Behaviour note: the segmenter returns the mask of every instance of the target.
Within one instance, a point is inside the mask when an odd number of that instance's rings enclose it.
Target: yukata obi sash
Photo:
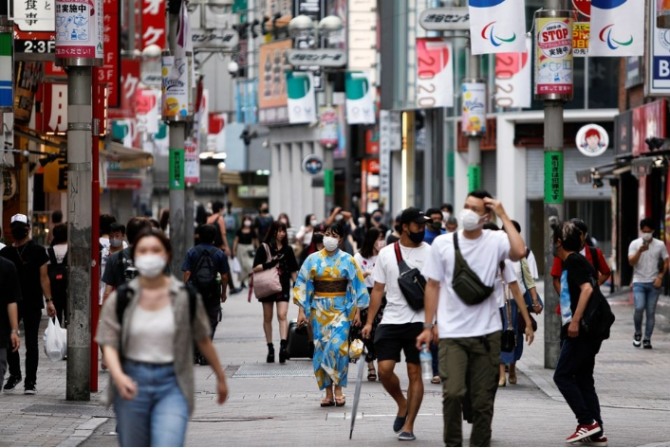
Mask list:
[[[321,298],[332,298],[346,295],[349,280],[344,278],[318,277],[314,279],[314,296]]]

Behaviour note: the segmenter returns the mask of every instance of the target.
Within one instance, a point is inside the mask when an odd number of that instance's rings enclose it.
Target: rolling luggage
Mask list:
[[[307,326],[299,327],[296,320],[291,320],[289,324],[288,335],[287,350],[289,359],[296,358],[311,358],[313,354],[313,347],[309,338],[309,334],[307,328]]]

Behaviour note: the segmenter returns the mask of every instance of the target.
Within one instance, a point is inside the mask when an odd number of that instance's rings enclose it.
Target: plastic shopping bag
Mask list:
[[[67,353],[67,330],[62,328],[57,317],[53,320],[49,317],[47,328],[44,335],[44,345],[45,353],[50,360],[55,362],[64,359]]]
[[[241,266],[239,261],[237,257],[231,259],[231,271],[236,274],[239,274],[241,271]]]

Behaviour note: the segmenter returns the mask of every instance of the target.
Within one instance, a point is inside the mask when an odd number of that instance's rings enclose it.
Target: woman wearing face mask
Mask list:
[[[233,257],[239,258],[241,270],[239,276],[242,288],[246,287],[245,281],[247,280],[253,269],[253,261],[257,247],[259,245],[257,236],[255,231],[252,227],[253,221],[249,215],[244,215],[242,219],[242,226],[237,232],[233,244]]]
[[[132,257],[139,276],[127,284],[126,304],[120,323],[117,314],[118,291],[113,293],[105,303],[96,340],[102,347],[111,378],[110,397],[114,406],[120,446],[184,446],[188,416],[193,413],[194,398],[193,355],[192,342],[196,343],[216,375],[219,405],[226,401],[228,393],[225,375],[210,337],[209,321],[201,300],[195,300],[195,315],[191,317],[189,293],[183,283],[172,276],[165,275],[164,270],[171,258],[171,244],[161,231],[150,228],[138,236],[132,250]]]
[[[287,241],[287,230],[286,225],[278,221],[273,223],[263,244],[257,251],[253,263],[255,272],[266,270],[278,265],[280,274],[281,292],[271,296],[259,299],[263,307],[263,327],[266,339],[268,350],[266,362],[271,363],[275,362],[275,352],[273,342],[272,320],[274,307],[276,306],[280,337],[279,363],[284,363],[288,356],[287,349],[288,325],[287,314],[291,280],[295,281],[296,274],[298,267],[293,250]],[[269,249],[270,258],[266,255]]]
[[[384,235],[375,226],[367,230],[360,252],[355,253],[354,258],[363,272],[364,282],[369,294],[371,293],[374,283],[372,273],[380,250],[386,245]],[[375,331],[382,318],[385,303],[383,303],[381,308],[374,319],[370,338],[364,339],[360,336],[361,324],[367,322],[368,308],[358,311],[354,321],[354,328],[350,335],[350,341],[357,338],[362,338],[367,349],[366,360],[368,364],[368,374],[367,379],[370,381],[376,381],[377,377],[374,362],[376,358],[376,353],[374,345],[374,339]]]
[[[349,362],[348,350],[349,346],[348,338],[350,326],[359,309],[367,308],[369,304],[369,295],[364,283],[363,274],[353,257],[340,249],[344,232],[340,225],[334,224],[326,229],[323,239],[324,249],[308,257],[301,269],[294,287],[294,303],[299,306],[298,324],[311,323],[314,344],[313,367],[319,388],[326,391],[326,395],[321,402],[321,407],[334,406],[344,406],[346,401],[341,388],[347,386],[347,374]]]

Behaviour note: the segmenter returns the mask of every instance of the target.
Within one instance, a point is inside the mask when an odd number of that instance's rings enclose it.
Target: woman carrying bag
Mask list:
[[[139,235],[132,250],[132,258],[140,276],[117,288],[104,304],[96,340],[101,345],[111,378],[110,401],[114,405],[120,446],[183,446],[189,417],[194,407],[193,342],[197,343],[199,350],[207,360],[217,378],[218,403],[222,404],[227,399],[228,393],[225,375],[210,337],[209,321],[200,297],[189,291],[182,282],[163,272],[171,257],[171,243],[160,230],[148,229]]]
[[[298,266],[292,247],[288,244],[286,224],[275,220],[267,233],[266,239],[258,249],[253,263],[254,267],[254,276],[252,280],[257,297],[263,306],[263,327],[266,339],[268,350],[266,362],[271,363],[275,362],[275,352],[272,340],[273,333],[272,328],[273,310],[276,305],[280,337],[279,363],[284,363],[288,356],[287,348],[288,328],[287,312],[290,295],[290,286],[291,280],[295,281]],[[268,290],[269,294],[258,292],[262,290]],[[271,287],[267,288],[266,282],[272,283]],[[258,283],[262,278],[264,283]]]

